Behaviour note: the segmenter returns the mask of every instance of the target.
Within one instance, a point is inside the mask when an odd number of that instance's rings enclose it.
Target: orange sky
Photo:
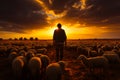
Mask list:
[[[84,25],[76,24],[71,26],[69,23],[69,25],[65,24],[63,24],[62,27],[66,32],[68,40],[69,39],[80,39],[95,38],[100,38],[98,37],[107,32],[108,32],[107,28],[103,27],[102,27],[98,29],[98,28],[94,26],[92,27],[88,27]],[[0,32],[0,34],[5,34],[0,36],[2,37],[5,38],[15,38],[24,37],[28,38],[33,37],[38,37],[40,39],[52,39],[53,33],[55,29],[57,29],[56,25],[53,26],[45,27],[42,29],[25,30],[26,33],[22,33],[8,32],[6,31]],[[78,26],[82,26],[81,28]]]

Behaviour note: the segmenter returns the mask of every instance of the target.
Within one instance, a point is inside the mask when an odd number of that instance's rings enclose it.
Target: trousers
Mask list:
[[[55,48],[56,52],[56,61],[62,60],[63,58],[64,50],[63,52],[64,48],[64,44],[56,44]]]

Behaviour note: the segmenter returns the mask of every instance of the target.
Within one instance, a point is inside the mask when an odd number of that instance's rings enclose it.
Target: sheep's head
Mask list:
[[[58,63],[63,71],[64,69],[65,71],[65,66],[68,64],[64,61],[59,61]]]
[[[83,64],[88,65],[88,60],[86,56],[84,55],[80,55],[77,59],[82,61],[82,63],[85,63]]]
[[[36,55],[31,51],[28,51],[26,55],[26,57],[28,60]]]
[[[18,49],[16,48],[12,48],[10,52],[18,52]]]
[[[48,66],[50,62],[50,58],[46,55],[41,55],[40,57],[43,64],[43,67],[47,67]]]
[[[85,55],[79,55],[77,59],[79,60],[83,60],[87,58]]]
[[[27,53],[23,50],[22,49],[19,53],[20,56],[26,56]]]

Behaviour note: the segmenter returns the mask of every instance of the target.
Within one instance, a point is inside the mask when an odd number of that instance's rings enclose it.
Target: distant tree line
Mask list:
[[[0,41],[4,39],[2,38],[0,38]]]
[[[35,40],[39,40],[36,36],[35,38],[33,37],[28,38],[24,37],[19,37],[21,38],[13,38],[15,39],[10,38],[7,40],[32,40],[30,41]]]

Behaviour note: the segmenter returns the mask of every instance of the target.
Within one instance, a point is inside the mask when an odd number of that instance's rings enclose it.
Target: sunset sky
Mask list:
[[[62,28],[65,29],[67,36],[68,39],[77,39],[96,38],[120,38],[120,0],[1,0],[0,3],[0,37],[3,38],[12,38],[27,37],[25,38],[33,37],[37,37],[40,39],[52,39],[53,33],[56,28],[57,23],[61,23],[62,24]]]

